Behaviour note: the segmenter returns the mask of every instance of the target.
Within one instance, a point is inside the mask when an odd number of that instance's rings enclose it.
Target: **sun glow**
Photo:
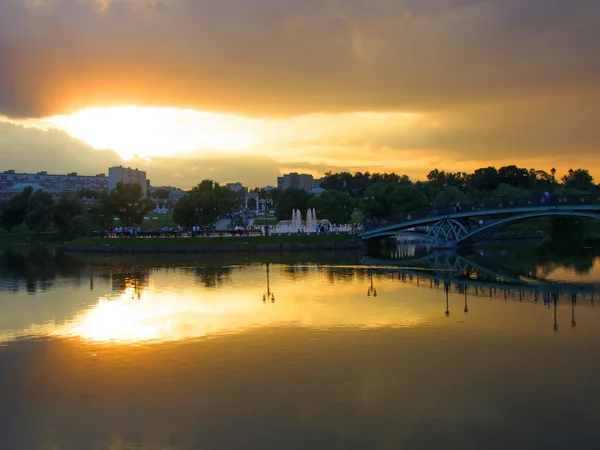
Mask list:
[[[52,116],[41,121],[58,128],[98,149],[113,149],[124,159],[131,159],[136,155],[143,158],[150,158],[154,156],[185,156],[196,152],[241,153],[252,149],[260,143],[261,139],[259,130],[260,120],[243,118],[235,116],[171,108],[117,107],[113,108],[99,108],[83,110],[71,115]]]
[[[146,286],[128,286],[118,293],[100,296],[92,307],[82,310],[65,323],[59,324],[53,323],[39,330],[32,329],[27,332],[70,338],[80,338],[90,342],[127,344],[150,342],[170,342],[228,334],[236,334],[252,329],[277,326],[301,326],[327,329],[334,326],[373,328],[389,326],[413,327],[421,324],[427,319],[409,306],[398,307],[394,302],[377,311],[369,311],[369,304],[364,302],[366,285],[357,279],[329,285],[324,272],[310,281],[303,279],[303,289],[298,291],[296,278],[282,278],[282,274],[272,271],[271,276],[271,289],[277,293],[275,302],[263,301],[265,286],[261,283],[255,285],[252,273],[236,273],[236,283],[228,284],[226,289],[212,290],[190,285],[189,275],[184,273],[152,274]],[[189,286],[185,291],[169,286]],[[323,295],[328,290],[335,293],[335,301],[333,295]]]

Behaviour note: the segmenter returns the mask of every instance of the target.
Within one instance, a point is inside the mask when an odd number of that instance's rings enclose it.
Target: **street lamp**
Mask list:
[[[269,235],[269,224],[268,220],[269,208],[271,199],[268,197],[266,197],[265,200],[265,235]]]
[[[551,172],[552,178],[552,183],[555,183],[555,180],[556,168],[553,167],[550,172]]]
[[[369,207],[369,217],[372,222],[373,216],[372,210],[373,208],[373,203],[375,199],[375,196],[366,196],[365,198]]]
[[[373,295],[373,297],[377,297],[377,292],[375,286],[374,288],[373,279],[373,274],[372,269],[369,269],[370,283],[370,285],[367,292],[367,296],[369,296]]]
[[[571,294],[571,308],[572,318],[571,323],[572,327],[575,327],[576,325],[575,314],[575,308],[577,296],[577,294]]]
[[[554,293],[552,294],[553,306],[553,319],[554,317],[553,329],[554,331],[558,331],[557,314],[557,313],[558,294]]]
[[[270,263],[266,263],[267,286],[267,290],[265,294],[263,294],[263,303],[270,299],[271,303],[274,303],[275,299],[274,294],[270,289],[270,285],[269,268]]]
[[[133,207],[137,207],[138,203],[136,202],[131,202],[127,204],[129,208],[127,212],[127,222],[128,226],[133,225],[133,223],[130,224],[130,220],[130,219],[134,219],[130,216],[132,216],[132,211],[131,211]],[[132,220],[131,220],[132,223],[134,221]]]
[[[450,286],[448,282],[446,281],[444,281],[444,288],[446,300],[446,305],[445,316],[448,317],[450,316],[449,303],[449,296]]]

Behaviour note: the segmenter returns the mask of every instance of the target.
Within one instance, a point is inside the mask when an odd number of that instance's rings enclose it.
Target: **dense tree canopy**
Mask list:
[[[8,200],[3,202],[0,208],[0,221],[4,229],[9,232],[14,228],[19,226],[24,222],[27,212],[30,198],[32,195],[33,191],[31,187],[26,187],[22,192],[12,197]]]
[[[54,206],[53,211],[54,226],[60,231],[71,237],[82,235],[89,229],[89,217],[86,213],[85,205],[78,199],[63,195]]]
[[[37,233],[43,232],[48,230],[52,224],[53,218],[53,199],[52,195],[40,189],[33,193],[29,199],[25,221],[29,229],[34,231]]]
[[[229,189],[212,180],[205,179],[196,186],[185,196],[181,198],[174,208],[173,217],[176,223],[187,226],[191,226],[199,224],[209,224],[215,220],[220,214],[234,211],[241,206],[242,200],[236,193]]]
[[[308,202],[310,198],[310,194],[303,190],[295,189],[290,188],[281,192],[277,199],[275,213],[276,217],[282,220],[290,220],[292,217],[292,210],[299,210],[304,213],[308,207]]]
[[[13,229],[25,223],[29,229],[38,233],[48,231],[53,226],[70,237],[81,236],[89,230],[89,218],[82,202],[77,198],[72,198],[63,195],[56,204],[52,195],[42,190],[33,191],[28,186],[23,191],[0,204],[0,220],[3,228],[9,232]]]
[[[308,208],[314,208],[318,218],[323,218],[327,219],[331,222],[337,224],[346,223],[350,220],[354,206],[354,201],[350,195],[344,192],[336,190],[330,190],[319,195],[313,196],[308,200]]]

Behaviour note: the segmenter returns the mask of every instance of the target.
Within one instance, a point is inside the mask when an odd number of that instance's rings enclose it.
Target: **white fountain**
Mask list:
[[[300,231],[306,233],[315,233],[317,224],[326,226],[331,231],[335,231],[327,219],[321,220],[317,220],[315,208],[306,210],[306,220],[302,220],[302,213],[298,210],[293,210],[291,220],[285,220],[279,221],[272,230],[272,233],[296,234]]]

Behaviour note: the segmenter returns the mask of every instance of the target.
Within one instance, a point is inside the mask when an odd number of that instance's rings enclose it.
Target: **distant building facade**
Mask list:
[[[277,187],[281,190],[289,189],[290,188],[297,189],[301,189],[307,192],[311,192],[313,188],[313,176],[308,174],[301,174],[293,172],[294,173],[285,174],[282,176],[277,178]]]
[[[86,190],[103,191],[108,189],[108,179],[105,174],[91,175],[80,175],[76,172],[72,172],[67,174],[50,174],[46,171],[38,172],[34,174],[22,173],[18,173],[14,170],[7,170],[0,173],[0,193],[5,196],[13,191],[15,186],[27,185],[38,186],[49,192],[60,194],[65,193],[76,192],[80,190]]]
[[[139,183],[142,189],[143,196],[146,196],[149,184],[149,180],[147,180],[145,171],[141,171],[137,169],[126,168],[121,166],[109,167],[108,186],[110,190],[115,189],[118,182],[125,184],[132,184]]]
[[[232,183],[226,183],[225,187],[230,190],[237,193],[246,193],[248,192],[248,188],[244,187],[241,182],[236,182]]]
[[[317,189],[321,188],[321,184],[324,180],[325,182],[325,178],[316,178],[314,179],[313,180],[313,189]]]

